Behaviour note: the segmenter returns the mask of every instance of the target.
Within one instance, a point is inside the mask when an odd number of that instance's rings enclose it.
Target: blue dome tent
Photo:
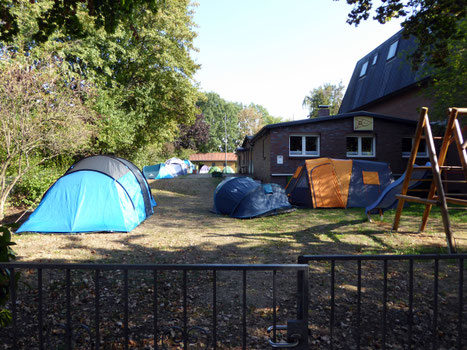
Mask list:
[[[179,176],[187,175],[188,171],[188,168],[186,163],[182,160],[178,158],[173,157],[165,162],[166,166],[172,167],[173,171],[172,175],[174,175],[174,177]]]
[[[217,214],[230,215],[231,217],[244,219],[267,215],[274,215],[284,211],[291,210],[292,208],[282,187],[276,184],[260,184],[248,177],[230,177],[221,182],[217,187],[214,194],[214,206],[213,211]]]
[[[153,208],[156,204],[146,180],[138,168],[130,162],[122,158],[98,155],[85,158],[72,165],[65,174],[54,183],[44,195],[39,205],[30,217],[16,232],[81,232],[108,231],[129,232],[154,213]]]
[[[171,168],[173,167],[169,166],[168,166],[164,163],[159,163],[157,164],[143,167],[143,172],[144,176],[148,179],[167,179],[174,178],[174,175],[172,173],[176,172]]]
[[[184,161],[187,166],[188,172],[188,174],[192,174],[196,168],[196,166],[189,160],[185,159]]]

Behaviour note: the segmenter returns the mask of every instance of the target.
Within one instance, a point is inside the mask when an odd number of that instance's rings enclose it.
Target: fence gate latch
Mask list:
[[[287,336],[286,341],[275,342],[269,338],[269,344],[271,347],[280,349],[283,348],[294,348],[298,350],[308,348],[308,331],[307,324],[302,320],[288,320],[287,325],[277,325],[276,328],[277,331],[287,331]],[[272,332],[275,327],[271,326],[267,330],[268,334]]]

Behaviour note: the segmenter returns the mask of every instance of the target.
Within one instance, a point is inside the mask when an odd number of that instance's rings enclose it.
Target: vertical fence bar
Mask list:
[[[276,275],[277,271],[275,270],[273,270],[273,341],[276,342],[276,326],[277,322],[276,305]]]
[[[331,308],[330,313],[331,311],[330,320],[330,348],[333,349],[333,334],[334,322],[335,302],[335,260],[331,260]]]
[[[412,347],[412,336],[413,314],[413,297],[414,277],[413,273],[414,265],[414,261],[411,257],[411,259],[409,259],[409,296],[408,325],[408,349],[410,350]]]
[[[302,282],[301,292],[299,295],[300,302],[302,306],[300,315],[298,315],[298,319],[302,319],[305,327],[304,338],[299,342],[303,344],[303,349],[308,348],[308,320],[309,306],[308,302],[309,294],[309,285],[308,274],[309,272],[308,267],[304,270],[301,270],[298,272],[301,277],[299,278]]]
[[[157,291],[158,287],[158,270],[154,269],[156,270],[153,270],[153,309],[154,321],[153,325],[154,341],[154,349],[158,350],[158,295]]]
[[[247,294],[246,281],[247,283],[246,274],[246,270],[243,270],[243,283],[242,287],[243,291],[242,296],[243,294],[242,311],[242,327],[243,331],[242,336],[242,346],[243,350],[246,350],[247,331],[246,326],[246,315],[247,307],[246,302],[247,298]]]
[[[216,350],[217,348],[217,274],[216,270],[213,270],[213,321],[213,349]]]
[[[67,349],[72,349],[72,335],[71,314],[71,273],[70,269],[66,269],[66,343]]]
[[[44,349],[43,326],[43,296],[42,292],[43,292],[42,270],[40,267],[38,270],[37,268],[38,278],[38,323],[39,345],[39,349],[42,350]]]
[[[387,313],[387,284],[388,264],[388,260],[384,258],[383,267],[383,304],[382,325],[382,339],[383,349],[386,349],[386,335]]]
[[[100,290],[99,271],[97,268],[95,271],[95,321],[94,319],[95,325],[95,350],[99,350],[100,346],[100,304],[99,306]]]
[[[361,333],[360,329],[361,323],[361,277],[362,273],[361,268],[361,261],[359,258],[357,261],[358,274],[357,279],[357,318],[356,341],[357,349],[360,349],[361,343],[360,345],[361,339]]]
[[[309,272],[308,268],[305,270],[300,272],[300,273],[303,277],[302,276],[303,284],[303,291],[301,297],[303,307],[302,318],[305,322],[306,327],[308,328],[309,305]],[[308,337],[307,339],[307,344],[308,342]]]
[[[188,349],[188,343],[187,322],[187,271],[183,269],[183,337],[184,349]]]
[[[128,269],[123,269],[124,275],[124,337],[125,341],[124,348],[128,350],[129,346],[129,331],[128,327],[129,315],[129,311],[128,290]]]
[[[464,259],[462,258],[460,259],[459,260],[459,290],[458,292],[459,296],[458,317],[458,337],[457,346],[459,350],[462,349],[462,340],[463,334],[462,330],[463,312],[463,283],[464,263]]]
[[[438,290],[439,268],[439,259],[435,257],[434,272],[434,285],[433,306],[433,320],[432,341],[432,349],[437,349],[438,342],[437,341],[437,329],[438,307]]]
[[[12,335],[12,341],[13,349],[17,349],[18,348],[17,343],[17,320],[16,293],[16,286],[15,269],[11,267],[10,272],[10,290],[11,296],[12,318],[12,326],[11,330],[13,334]]]

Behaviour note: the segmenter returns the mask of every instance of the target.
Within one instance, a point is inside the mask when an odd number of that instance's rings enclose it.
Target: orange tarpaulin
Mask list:
[[[345,208],[341,193],[340,187],[332,164],[328,163],[314,167],[311,173],[311,178],[313,193],[313,201],[315,207],[328,208]]]
[[[314,192],[313,199],[314,207],[323,207],[323,205],[317,205],[320,203],[325,204],[324,207],[346,207],[348,198],[349,187],[352,170],[352,160],[341,160],[326,158],[317,158],[319,159],[306,160],[305,162],[307,171],[309,175],[310,189]],[[329,165],[321,169],[318,168],[326,164]],[[319,173],[314,174],[314,170]]]
[[[287,188],[287,192],[290,202],[295,205],[318,208],[320,207],[331,208],[365,207],[374,202],[381,193],[381,189],[387,186],[393,181],[391,171],[387,163],[358,160],[344,159],[319,158],[305,160],[303,165],[294,174],[295,178],[291,179]]]
[[[363,183],[367,185],[380,185],[380,182],[378,172],[368,171],[362,171],[362,173]]]

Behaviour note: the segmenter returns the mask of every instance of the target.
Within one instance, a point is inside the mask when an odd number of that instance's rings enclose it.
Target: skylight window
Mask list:
[[[366,61],[363,65],[361,69],[359,77],[361,77],[365,75],[367,71],[368,65],[368,61]]]
[[[390,47],[388,52],[387,59],[388,60],[392,59],[396,54],[398,45],[398,41],[394,41],[396,42],[392,43]]]
[[[376,55],[374,56],[372,61],[372,65],[375,65],[377,61],[378,57],[378,54],[374,54]]]

